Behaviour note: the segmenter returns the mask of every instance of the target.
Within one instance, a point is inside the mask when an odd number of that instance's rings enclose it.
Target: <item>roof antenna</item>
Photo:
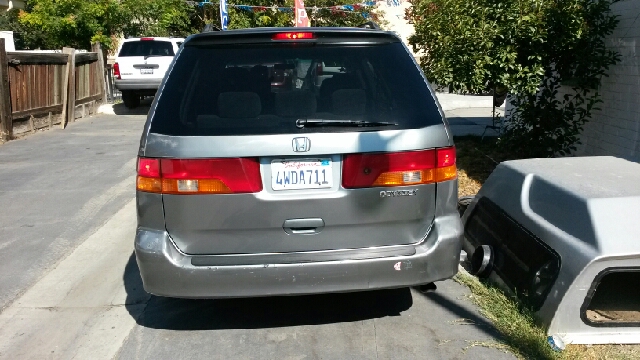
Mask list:
[[[217,31],[222,31],[218,27],[212,24],[206,24],[202,31],[200,32],[203,33]]]

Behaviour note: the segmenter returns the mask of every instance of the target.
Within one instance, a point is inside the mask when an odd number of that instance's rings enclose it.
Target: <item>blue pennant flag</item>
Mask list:
[[[227,30],[228,24],[228,12],[227,7],[226,0],[220,0],[220,10],[221,26],[221,30]]]

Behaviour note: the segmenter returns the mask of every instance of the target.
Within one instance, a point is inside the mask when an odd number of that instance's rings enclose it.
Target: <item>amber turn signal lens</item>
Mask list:
[[[165,194],[219,194],[232,193],[231,189],[226,184],[220,180],[216,179],[181,180],[175,179],[162,179],[162,192]]]
[[[457,169],[456,165],[446,166],[448,167],[437,168],[436,171],[436,177],[435,181],[438,182],[456,179],[457,177]]]
[[[400,186],[407,185],[426,184],[434,182],[434,169],[425,169],[427,170],[413,171],[406,171],[388,172],[380,174],[372,185],[373,186]]]
[[[162,191],[162,184],[160,178],[150,178],[142,176],[137,176],[137,190],[141,191],[159,193]]]

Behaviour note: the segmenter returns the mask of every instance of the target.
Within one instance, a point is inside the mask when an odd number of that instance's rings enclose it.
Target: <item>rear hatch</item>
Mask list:
[[[117,63],[118,62],[121,79],[126,80],[149,79],[162,79],[164,76],[175,54],[174,45],[169,39],[165,40],[154,38],[142,38],[139,40],[130,40],[123,43],[118,55]]]
[[[418,243],[426,237],[435,215],[436,182],[455,179],[455,154],[433,96],[421,73],[397,37],[383,32],[363,31],[327,31],[317,30],[304,41],[280,40],[281,34],[262,32],[252,35],[217,34],[192,38],[186,42],[152,111],[139,166],[138,190],[163,192],[166,229],[178,247],[187,254],[228,254],[273,253],[363,248]]]

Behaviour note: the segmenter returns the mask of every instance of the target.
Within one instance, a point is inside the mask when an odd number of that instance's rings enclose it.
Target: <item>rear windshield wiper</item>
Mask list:
[[[313,119],[297,119],[296,122],[296,127],[300,128],[304,128],[306,126],[312,127],[313,126],[335,126],[358,127],[364,127],[387,126],[396,126],[400,124],[393,122],[370,121],[360,120],[335,120]]]
[[[144,56],[144,60],[146,60],[150,57],[156,57],[171,56],[169,55],[154,54],[152,55],[146,55]]]

